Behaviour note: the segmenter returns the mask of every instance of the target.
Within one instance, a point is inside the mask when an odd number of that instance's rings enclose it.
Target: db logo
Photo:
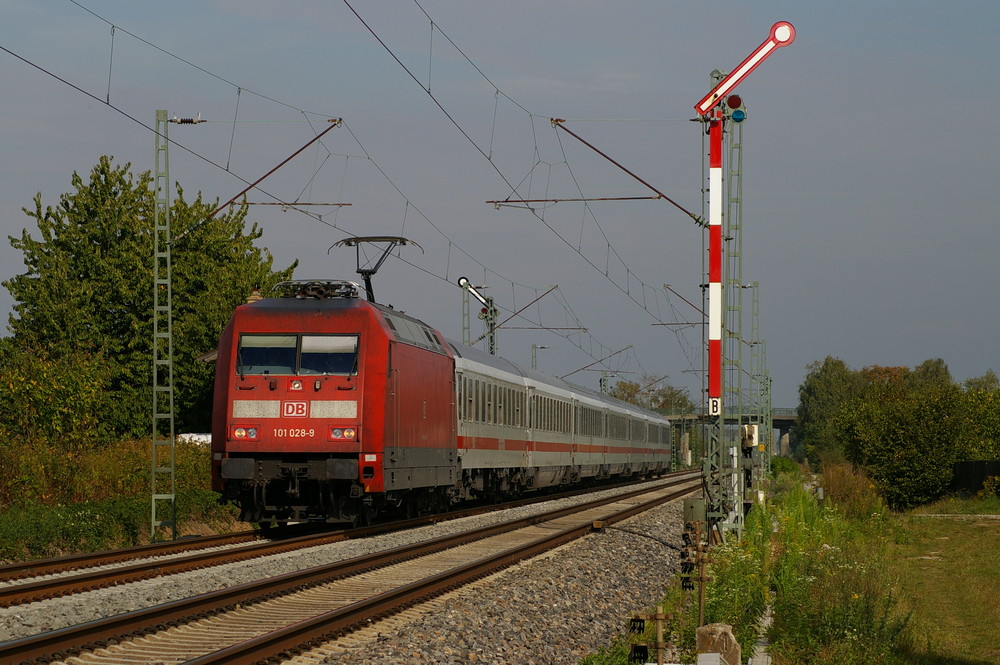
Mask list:
[[[282,415],[285,417],[306,417],[308,409],[308,402],[302,401],[287,401],[282,403]]]

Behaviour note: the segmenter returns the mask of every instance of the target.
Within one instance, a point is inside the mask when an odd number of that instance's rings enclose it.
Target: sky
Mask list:
[[[1000,276],[997,178],[1000,173],[1000,133],[994,128],[1000,93],[988,80],[996,65],[1000,4],[988,0],[871,2],[510,0],[489,3],[418,0],[143,2],[116,0],[7,0],[0,4],[0,231],[0,281],[25,272],[22,256],[5,238],[36,229],[22,210],[41,192],[43,205],[53,205],[106,154],[138,173],[154,169],[154,112],[207,120],[197,125],[169,125],[169,174],[191,198],[226,201],[306,144],[335,117],[344,121],[250,192],[248,202],[351,205],[253,205],[250,212],[279,268],[299,260],[296,278],[358,279],[354,249],[334,246],[350,236],[402,236],[412,242],[394,251],[374,278],[376,299],[420,318],[455,340],[463,338],[462,293],[456,280],[465,275],[500,308],[499,353],[527,366],[534,346],[539,369],[596,388],[602,368],[621,381],[663,377],[701,402],[704,373],[702,295],[707,247],[703,232],[685,211],[703,215],[707,143],[693,107],[712,88],[711,71],[729,72],[766,39],[772,23],[789,20],[797,29],[794,43],[778,50],[739,85],[748,115],[739,135],[739,169],[727,181],[740,185],[742,244],[726,261],[742,256],[742,336],[758,345],[731,343],[748,370],[765,359],[774,407],[794,407],[809,364],[834,355],[852,367],[913,365],[941,357],[957,382],[998,369],[994,339],[1000,320],[994,288]],[[15,302],[0,288],[0,315],[5,323]],[[491,204],[512,198],[549,201],[514,205]],[[674,201],[641,199],[654,194],[643,181]],[[484,331],[473,309],[471,338]],[[365,259],[381,255],[375,245],[363,245]]]

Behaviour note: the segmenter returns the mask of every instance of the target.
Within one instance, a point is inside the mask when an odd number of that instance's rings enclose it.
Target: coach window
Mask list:
[[[474,392],[474,388],[473,379],[467,378],[466,377],[465,382],[466,393],[465,391],[467,408],[466,411],[466,419],[469,421],[475,421]]]
[[[314,374],[347,375],[356,374],[358,365],[358,337],[354,335],[303,335],[301,345],[300,369],[298,373],[309,375]]]
[[[485,422],[484,411],[484,402],[485,404],[483,385],[481,381],[477,379],[475,383],[476,387],[475,393],[476,407],[476,422]]]
[[[259,375],[294,374],[297,339],[296,335],[286,335],[244,334],[240,336],[236,370],[239,375]]]

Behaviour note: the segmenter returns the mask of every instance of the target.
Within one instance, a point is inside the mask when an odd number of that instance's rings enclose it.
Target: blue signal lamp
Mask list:
[[[739,123],[743,122],[746,119],[747,115],[745,110],[741,108],[732,111],[731,117],[734,122]]]

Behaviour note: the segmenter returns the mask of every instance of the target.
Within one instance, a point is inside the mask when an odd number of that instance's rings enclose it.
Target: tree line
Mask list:
[[[796,425],[793,432],[793,452],[814,465],[845,460],[864,469],[892,508],[903,509],[938,499],[949,491],[955,461],[1000,459],[1000,381],[993,370],[960,384],[954,381],[943,359],[930,359],[913,368],[876,366],[853,370],[842,359],[831,357],[811,364],[800,388]]]

